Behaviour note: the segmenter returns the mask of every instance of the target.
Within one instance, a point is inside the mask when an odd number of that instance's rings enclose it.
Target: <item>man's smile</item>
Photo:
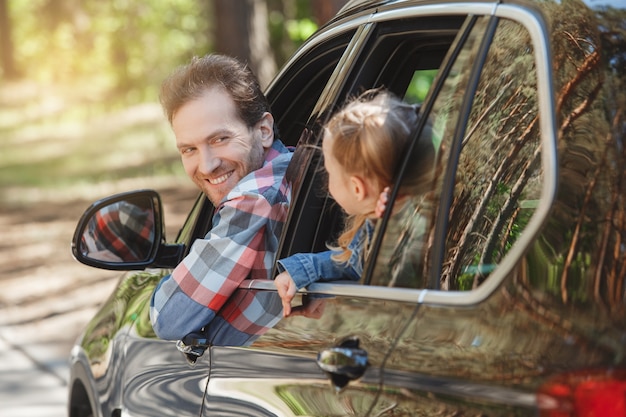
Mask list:
[[[219,177],[215,178],[209,178],[208,181],[213,185],[218,185],[226,181],[234,172],[234,169],[233,171],[229,171],[229,172]]]

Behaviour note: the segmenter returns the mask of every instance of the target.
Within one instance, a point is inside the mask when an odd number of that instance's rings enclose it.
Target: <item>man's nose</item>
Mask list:
[[[221,160],[217,154],[209,149],[203,149],[200,153],[201,159],[199,165],[199,170],[204,174],[209,174],[216,170],[221,164]]]

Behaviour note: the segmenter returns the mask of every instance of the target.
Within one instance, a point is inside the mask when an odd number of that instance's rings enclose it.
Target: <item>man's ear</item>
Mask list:
[[[260,134],[261,143],[264,148],[270,148],[274,140],[274,122],[273,115],[266,111],[255,127],[259,130]]]

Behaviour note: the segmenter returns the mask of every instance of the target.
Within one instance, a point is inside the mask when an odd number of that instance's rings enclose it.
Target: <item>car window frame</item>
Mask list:
[[[394,288],[356,284],[352,281],[337,281],[330,283],[315,283],[300,291],[329,295],[342,295],[411,302],[457,306],[473,305],[483,301],[498,288],[503,281],[512,271],[545,222],[556,195],[557,182],[556,143],[556,119],[553,93],[553,80],[550,63],[549,33],[547,24],[536,10],[517,5],[507,4],[493,5],[474,3],[444,5],[431,5],[420,6],[410,11],[397,9],[381,10],[367,19],[368,24],[412,16],[440,16],[461,14],[492,16],[509,19],[522,25],[528,32],[533,44],[533,53],[537,74],[537,89],[541,148],[541,163],[544,174],[544,180],[539,203],[524,231],[487,280],[479,287],[470,291],[441,291],[427,288],[422,289]],[[272,283],[252,280],[241,285],[246,288],[267,289],[275,290]],[[439,269],[440,265],[432,271]]]
[[[392,29],[393,24],[374,22],[363,17],[359,20],[364,22],[357,30],[350,45],[346,50],[329,82],[328,93],[318,104],[318,108],[312,113],[317,119],[310,122],[311,132],[310,144],[319,146],[321,139],[320,127],[331,113],[350,96],[358,94],[363,86],[382,86],[381,75],[392,71],[386,62],[379,66],[371,66],[378,61],[371,54],[379,54],[382,49],[387,49],[380,42],[391,43],[394,47],[392,53],[386,52],[386,58],[398,56],[407,49],[406,41],[410,39],[401,35],[404,30],[397,32]],[[294,253],[318,252],[327,250],[327,242],[333,240],[334,236],[329,235],[329,231],[335,232],[340,229],[344,220],[340,209],[332,200],[331,196],[322,197],[320,193],[323,186],[317,176],[309,174],[305,179],[304,196],[301,200],[297,194],[293,196],[286,236],[279,252],[279,259]],[[417,17],[421,24],[407,25],[407,29],[412,28],[410,38],[436,39],[428,31],[443,33],[447,32],[451,42],[454,38],[452,30],[458,31],[463,25],[466,18],[456,14],[433,22],[422,16]],[[317,212],[313,213],[317,219],[317,228],[311,231],[310,222],[311,214],[306,207],[317,206]],[[311,159],[312,166],[306,170],[310,172],[318,172],[324,169],[320,159]],[[385,86],[392,90],[400,88],[397,84]],[[433,46],[427,40],[420,48]],[[299,223],[300,218],[307,218],[306,225]],[[434,27],[425,27],[432,22]],[[410,79],[406,79],[407,86]]]
[[[310,121],[318,111],[320,101],[328,94],[327,89],[332,85],[336,72],[341,65],[341,61],[355,36],[356,27],[349,27],[339,31],[335,31],[331,34],[326,33],[322,36],[323,42],[314,42],[310,39],[302,45],[294,55],[283,67],[267,88],[265,92],[273,112],[275,120],[279,127],[279,135],[284,144],[288,146],[297,146],[303,130],[307,128]],[[297,79],[302,84],[303,73],[312,73],[316,75],[320,74],[320,67],[326,68],[330,64],[323,64],[323,57],[339,51],[339,58],[319,92],[309,111],[301,110],[302,104],[300,100],[293,100],[294,95],[291,91],[295,88],[301,89],[298,93],[298,98],[308,91],[302,90],[299,85],[295,86],[293,80]],[[294,112],[302,116],[299,120],[301,127],[297,134],[289,135],[283,133],[281,127],[290,124],[289,129],[290,134],[295,128]],[[283,99],[285,93],[291,100]],[[306,77],[307,83],[311,77]],[[282,108],[290,110],[286,111]]]

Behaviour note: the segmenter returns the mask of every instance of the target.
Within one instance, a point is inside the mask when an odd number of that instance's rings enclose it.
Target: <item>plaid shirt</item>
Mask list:
[[[276,325],[282,317],[282,301],[276,292],[264,291],[238,291],[231,296],[224,306],[210,323],[198,332],[192,332],[179,341],[177,346],[183,353],[195,352],[198,356],[203,353],[208,346],[247,346],[252,344],[257,338]]]
[[[267,155],[263,167],[245,176],[216,208],[212,228],[205,237],[194,242],[189,253],[170,275],[163,278],[152,295],[150,314],[155,333],[162,339],[178,340],[209,325],[244,279],[268,279],[273,266],[283,225],[287,215],[290,198],[290,192],[284,176],[292,154],[279,140],[275,140]],[[228,322],[235,322],[239,315],[228,315]],[[240,309],[241,314],[246,314]]]

